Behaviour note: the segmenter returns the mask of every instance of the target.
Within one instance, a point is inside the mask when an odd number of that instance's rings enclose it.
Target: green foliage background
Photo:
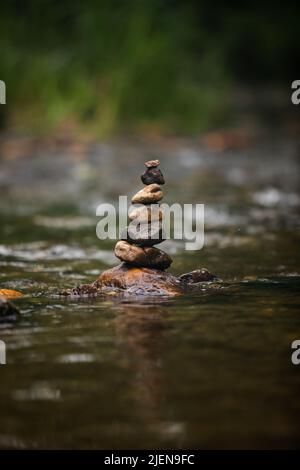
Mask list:
[[[191,133],[224,124],[230,117],[228,96],[236,83],[243,83],[253,86],[259,83],[275,82],[288,83],[296,78],[294,71],[298,58],[298,39],[299,7],[273,3],[264,7],[261,2],[250,2],[246,8],[238,4],[234,7],[222,6],[210,1],[132,0],[125,1],[105,0],[65,0],[60,2],[51,0],[13,0],[1,5],[0,26],[0,45],[1,63],[0,76],[7,84],[7,105],[1,107],[1,124],[19,129],[46,132],[69,120],[81,129],[103,136],[140,129],[149,126],[167,132]]]

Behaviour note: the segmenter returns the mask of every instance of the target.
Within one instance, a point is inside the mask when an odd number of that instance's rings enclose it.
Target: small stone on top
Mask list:
[[[152,168],[156,167],[160,165],[160,161],[156,159],[157,160],[150,160],[146,162],[145,161],[145,166],[148,168]]]

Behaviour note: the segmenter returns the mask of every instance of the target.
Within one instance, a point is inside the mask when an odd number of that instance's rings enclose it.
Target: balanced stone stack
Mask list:
[[[132,203],[137,205],[129,215],[131,222],[121,235],[121,240],[116,243],[115,254],[123,263],[101,273],[97,280],[91,284],[87,284],[61,292],[61,295],[81,296],[114,295],[118,294],[141,295],[177,296],[185,293],[190,286],[194,287],[201,282],[213,281],[218,278],[204,269],[198,270],[176,277],[170,273],[165,271],[171,264],[172,260],[169,255],[154,246],[165,239],[163,231],[163,214],[160,202],[164,196],[161,187],[165,182],[159,167],[159,160],[145,162],[146,170],[141,177],[145,187],[132,197]]]
[[[132,197],[132,204],[140,204],[129,216],[131,223],[121,234],[121,240],[116,243],[115,250],[115,256],[128,265],[163,270],[167,269],[172,263],[171,257],[160,249],[153,246],[165,240],[162,224],[163,214],[159,204],[163,197],[163,192],[161,187],[165,182],[161,171],[158,167],[160,163],[157,159],[145,162],[146,170],[142,175],[141,179],[145,186]]]

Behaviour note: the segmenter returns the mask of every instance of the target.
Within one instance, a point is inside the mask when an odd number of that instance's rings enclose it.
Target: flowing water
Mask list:
[[[141,145],[98,145],[83,154],[68,151],[37,149],[34,155],[2,158],[0,178],[1,192],[0,288],[20,290],[25,296],[13,301],[22,312],[18,321],[0,323],[0,337],[7,345],[7,365],[0,366],[0,448],[286,448],[299,446],[300,367],[291,363],[291,342],[300,338],[299,290],[300,278],[299,253],[299,180],[298,143],[278,139],[274,141],[259,141],[252,148],[220,153],[204,150],[196,141],[148,149]],[[179,241],[167,241],[161,246],[175,258],[170,272],[180,274],[203,266],[219,275],[222,281],[204,286],[199,292],[173,299],[107,298],[77,300],[59,297],[58,290],[95,280],[102,271],[118,263],[113,254],[114,242],[100,242],[95,235],[96,222],[95,209],[100,202],[116,202],[119,194],[131,195],[141,186],[138,179],[145,160],[159,155],[166,180],[164,201],[205,203],[205,247],[199,251],[186,251]]]

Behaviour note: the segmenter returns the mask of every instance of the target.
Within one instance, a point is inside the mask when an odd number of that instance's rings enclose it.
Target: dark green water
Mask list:
[[[0,448],[273,448],[299,447],[300,367],[291,364],[291,342],[300,338],[299,289],[300,279],[299,256],[299,228],[298,163],[295,145],[268,144],[247,154],[209,155],[194,146],[183,151],[173,149],[159,153],[167,182],[165,201],[206,203],[206,242],[203,250],[188,253],[179,242],[167,241],[164,248],[175,258],[171,272],[178,274],[203,266],[220,275],[222,282],[204,287],[196,294],[175,299],[154,300],[141,298],[119,299],[68,300],[55,295],[60,289],[92,281],[105,269],[117,263],[113,255],[114,242],[102,243],[94,235],[97,219],[94,215],[96,203],[115,200],[118,194],[131,194],[140,187],[138,180],[143,161],[148,155],[139,154],[139,149],[99,148],[82,163],[63,155],[38,156],[29,161],[1,161],[1,203],[0,288],[21,290],[25,296],[13,302],[22,310],[18,322],[0,324],[0,338],[7,344],[7,365],[0,367]]]

